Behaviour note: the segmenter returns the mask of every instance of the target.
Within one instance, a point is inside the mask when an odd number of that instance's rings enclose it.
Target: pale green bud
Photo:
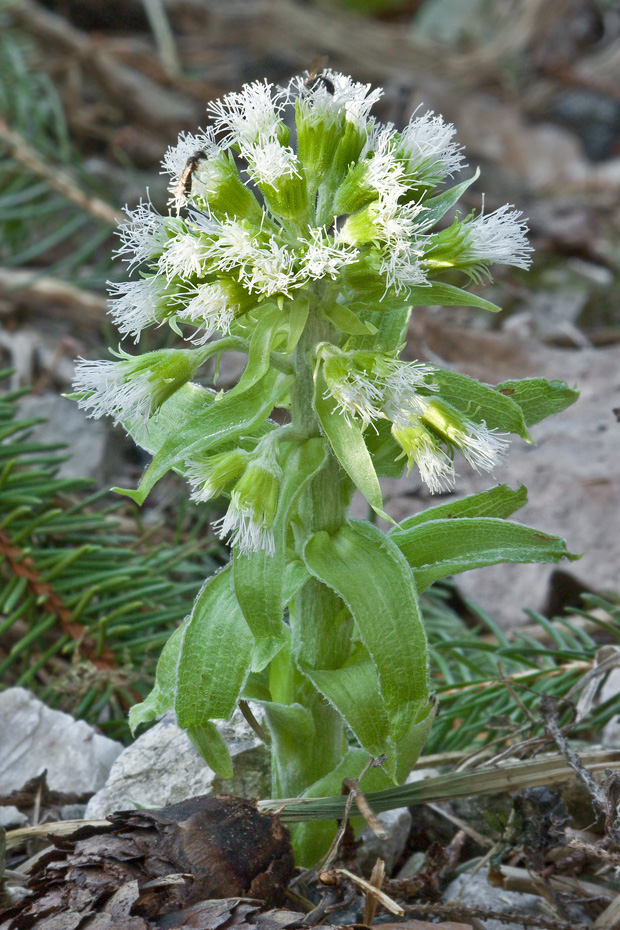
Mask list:
[[[199,159],[191,178],[191,198],[194,203],[218,216],[231,216],[248,220],[253,223],[260,224],[262,217],[262,209],[251,190],[242,182],[231,153],[220,152],[213,158]]]
[[[392,428],[392,435],[402,450],[407,459],[408,473],[416,465],[420,473],[421,478],[432,493],[436,493],[449,490],[454,486],[456,475],[452,461],[435,436],[416,419],[412,417],[410,425],[406,426],[394,424]]]
[[[238,546],[241,552],[248,553],[264,549],[271,555],[275,552],[275,542],[272,528],[276,517],[280,492],[281,468],[277,460],[276,445],[271,437],[258,445],[245,470],[235,485],[231,493],[231,502],[226,514],[216,528],[222,539],[228,538],[232,546]]]
[[[245,470],[250,460],[250,453],[240,448],[230,450],[205,457],[198,457],[186,462],[185,476],[193,487],[191,498],[197,501],[206,501],[229,491]]]

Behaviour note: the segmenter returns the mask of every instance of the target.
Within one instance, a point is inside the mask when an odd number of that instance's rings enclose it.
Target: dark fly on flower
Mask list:
[[[185,167],[177,184],[174,189],[174,194],[177,204],[184,202],[191,191],[192,185],[192,179],[201,162],[208,158],[207,153],[203,150],[196,150],[188,159]]]
[[[327,63],[328,57],[324,55],[317,58],[312,62],[308,71],[308,76],[304,82],[304,87],[311,91],[320,85],[322,85],[330,95],[334,95],[335,91],[335,87],[331,79],[323,73]]]

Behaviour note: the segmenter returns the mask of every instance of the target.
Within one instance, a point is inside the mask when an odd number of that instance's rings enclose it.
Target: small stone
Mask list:
[[[28,822],[28,817],[24,814],[16,807],[12,805],[2,805],[0,808],[0,826],[6,829],[13,828],[18,828],[24,825]]]
[[[233,762],[234,776],[229,780],[221,779],[208,766],[190,741],[185,730],[178,727],[173,713],[166,714],[156,725],[142,735],[121,753],[112,768],[105,786],[90,800],[85,813],[86,818],[100,819],[115,811],[131,809],[137,806],[157,808],[180,802],[196,795],[215,794],[230,794],[245,798],[268,797],[270,781],[270,762],[267,748],[251,729],[238,710],[229,721],[218,722],[217,726],[227,743]]]
[[[122,744],[97,733],[93,727],[83,721],[76,720],[68,714],[50,708],[24,688],[10,688],[0,694],[0,744],[2,748],[0,759],[0,795],[5,796],[23,787],[25,783],[47,770],[47,783],[50,790],[70,794],[84,794],[97,791],[105,782],[113,762],[123,749]]]
[[[443,901],[448,902],[458,898],[460,903],[467,907],[478,907],[499,914],[514,912],[532,917],[541,917],[540,906],[541,898],[531,894],[504,890],[490,885],[487,879],[487,870],[485,869],[473,875],[465,872],[449,884],[443,896]],[[514,922],[506,923],[500,920],[484,919],[485,930],[522,930],[522,924]]]
[[[370,827],[366,827],[360,835],[361,844],[357,852],[357,861],[364,875],[369,875],[378,857],[385,862],[386,873],[390,875],[401,856],[404,850],[412,824],[412,815],[406,807],[379,813],[377,819],[387,834],[387,839],[380,839]]]

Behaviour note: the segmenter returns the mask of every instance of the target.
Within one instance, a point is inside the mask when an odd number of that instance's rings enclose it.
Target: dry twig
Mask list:
[[[44,178],[51,188],[55,190],[97,219],[113,226],[118,224],[121,212],[99,198],[80,189],[79,183],[70,173],[63,169],[49,164],[21,135],[10,127],[0,115],[0,143],[8,149],[13,158],[38,177]]]

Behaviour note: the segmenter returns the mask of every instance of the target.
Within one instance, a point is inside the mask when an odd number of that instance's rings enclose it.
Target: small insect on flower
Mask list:
[[[201,162],[206,160],[208,156],[204,150],[200,149],[192,154],[187,160],[186,165],[177,184],[174,189],[174,196],[177,203],[184,203],[192,188],[192,179]]]
[[[332,97],[335,93],[335,86],[333,82],[327,75],[323,73],[327,65],[328,55],[320,56],[313,60],[308,70],[308,75],[304,83],[304,88],[310,92],[321,85]]]

